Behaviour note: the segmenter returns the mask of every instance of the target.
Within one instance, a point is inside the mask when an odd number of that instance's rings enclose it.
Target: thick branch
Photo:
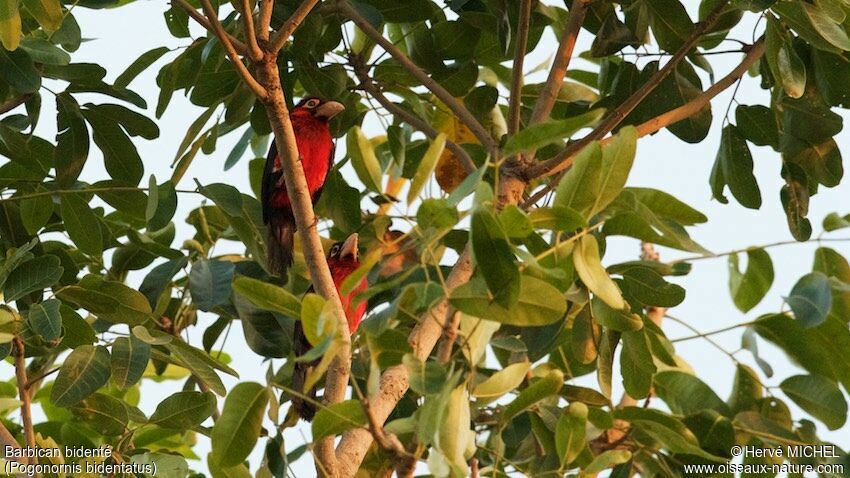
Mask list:
[[[26,446],[31,449],[35,449],[35,438],[32,418],[30,393],[27,388],[27,375],[25,361],[25,350],[23,342],[20,338],[16,336],[14,342],[16,350],[15,363],[15,369],[18,389],[21,402],[21,411],[22,421]]]
[[[268,43],[270,35],[270,27],[274,5],[274,0],[262,0],[260,4],[260,11],[256,28],[257,28],[257,37],[264,42]]]
[[[494,157],[498,155],[498,144],[487,131],[467,109],[461,102],[447,91],[424,71],[416,65],[400,50],[369,23],[361,14],[344,0],[337,4],[341,12],[350,19],[369,37],[379,45],[388,53],[404,68],[414,76],[425,87],[430,91],[451,110],[454,114],[476,137],[484,148]]]
[[[238,53],[230,37],[221,24],[214,9],[211,4],[210,0],[199,0],[202,6],[213,32],[218,38],[222,44],[227,54],[238,73],[249,87],[260,100],[265,100],[268,94],[266,89],[261,85],[257,81],[248,70]]]
[[[279,52],[289,38],[302,22],[306,16],[314,7],[318,2],[318,0],[304,0],[290,17],[281,27],[272,39],[270,47],[270,52],[275,53]]]
[[[749,48],[746,55],[738,66],[704,92],[684,105],[662,114],[641,124],[636,127],[639,137],[652,134],[668,126],[683,120],[697,113],[719,94],[729,88],[743,76],[763,55],[766,49],[763,36]],[[544,188],[532,195],[528,200],[524,202],[523,207],[528,207],[541,199],[555,188],[563,175],[559,175]],[[576,155],[581,150],[575,150],[570,156],[565,158],[564,169],[570,168]],[[600,141],[604,145],[610,139],[606,138]]]
[[[242,17],[247,42],[248,56],[255,61],[262,59],[263,53],[257,41],[256,33],[254,25],[253,10],[250,0],[242,0],[240,13]]]
[[[353,60],[354,69],[364,91],[368,93],[380,104],[392,114],[407,123],[427,136],[428,138],[433,139],[437,137],[439,132],[426,122],[414,114],[394,103],[388,98],[383,93],[380,89],[366,73],[361,69],[362,62],[358,64],[356,60]],[[461,162],[468,173],[472,173],[476,168],[472,160],[466,151],[459,145],[451,141],[446,140],[446,146]]]
[[[691,36],[664,66],[659,70],[640,88],[636,91],[619,106],[598,126],[588,135],[566,147],[561,153],[552,158],[534,165],[527,172],[528,178],[536,178],[554,174],[568,167],[574,155],[592,142],[602,138],[622,122],[626,117],[630,113],[675,70],[678,65],[696,45],[709,28],[717,21],[729,0],[720,2],[704,21],[698,24]]]
[[[217,35],[217,34],[213,26],[207,18],[199,12],[185,0],[172,0],[172,3],[177,5],[183,9],[188,15],[200,25],[210,32]],[[241,54],[247,54],[247,49],[246,45],[231,35],[227,34],[228,37],[235,50]]]
[[[523,85],[524,71],[524,63],[530,27],[532,0],[521,0],[514,59],[512,66],[513,74],[510,91],[508,122],[508,135],[514,135],[520,128],[521,94]]]
[[[350,373],[351,340],[347,333],[348,325],[332,278],[330,274],[320,238],[316,227],[318,220],[314,213],[297,147],[293,130],[281,85],[276,61],[276,55],[269,53],[258,66],[259,79],[268,93],[265,103],[267,113],[274,135],[284,174],[285,184],[290,198],[303,252],[315,290],[323,297],[333,304],[333,311],[338,320],[339,342],[339,349],[327,372],[324,399],[328,403],[338,403],[344,400]],[[333,451],[333,437],[329,437],[316,444],[316,458],[331,477],[336,475],[336,464]]]
[[[553,65],[550,70],[546,83],[541,91],[532,113],[530,124],[535,124],[545,120],[551,112],[559,93],[571,59],[578,35],[582,26],[588,6],[590,0],[577,0],[573,2],[573,6],[569,13],[569,20],[563,31]]]

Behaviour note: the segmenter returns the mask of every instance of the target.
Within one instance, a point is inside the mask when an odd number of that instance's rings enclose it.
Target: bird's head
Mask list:
[[[328,255],[328,261],[331,266],[347,266],[356,268],[360,265],[358,248],[359,244],[359,237],[357,233],[352,233],[345,241],[335,243],[331,248]]]
[[[302,118],[313,118],[322,121],[327,122],[345,109],[344,105],[338,102],[315,97],[308,97],[301,100],[291,111],[291,116]]]

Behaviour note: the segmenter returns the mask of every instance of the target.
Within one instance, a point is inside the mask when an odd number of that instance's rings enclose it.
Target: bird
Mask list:
[[[298,152],[313,205],[318,201],[334,160],[335,144],[329,128],[329,121],[345,109],[344,104],[315,97],[309,97],[301,100],[291,111],[289,115],[295,137]],[[286,281],[286,272],[293,262],[293,244],[296,227],[291,201],[286,189],[281,161],[276,145],[273,141],[265,162],[261,186],[261,194],[263,221],[267,228],[266,250],[268,271]]]
[[[350,274],[360,267],[359,250],[359,237],[357,233],[352,233],[342,242],[337,242],[331,247],[327,256],[327,262],[347,320],[349,334],[354,335],[366,311],[367,305],[365,300],[355,303],[354,298],[368,288],[368,281],[365,276],[351,291],[344,295],[340,291],[341,285]],[[306,401],[299,395],[295,394],[292,398],[292,407],[296,414],[307,421],[311,421],[316,412],[315,400],[316,396],[316,385],[307,391],[303,391],[308,372],[319,363],[319,359],[309,362],[295,362],[292,383],[292,389],[312,399]],[[305,355],[312,347],[305,335],[301,321],[295,321],[294,332],[294,351],[297,357]],[[312,286],[308,293],[313,291]]]

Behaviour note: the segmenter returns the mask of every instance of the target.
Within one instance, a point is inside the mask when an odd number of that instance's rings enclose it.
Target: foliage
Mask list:
[[[720,144],[706,190],[724,204],[733,200],[746,208],[783,207],[793,239],[808,242],[815,231],[807,212],[820,187],[835,187],[843,177],[842,155],[834,138],[844,127],[836,109],[850,106],[850,7],[845,1],[701,1],[698,19],[678,0],[535,2],[526,17],[517,3],[492,0],[323,2],[308,14],[277,57],[286,101],[317,94],[347,106],[331,125],[346,159],[338,159],[316,209],[332,240],[358,231],[366,252],[356,278],[369,277],[368,318],[354,339],[352,398],[321,408],[311,426],[314,440],[369,429],[382,444],[365,449],[361,472],[372,477],[410,454],[437,476],[465,476],[472,457],[487,476],[563,474],[570,472],[681,476],[683,463],[725,462],[734,444],[820,443],[812,417],[833,431],[845,427],[850,376],[850,264],[837,250],[819,247],[813,266],[784,297],[787,305],[746,324],[741,347],[752,352],[762,374],[736,361],[732,396],[724,401],[680,356],[654,317],[686,299],[675,277],[690,273],[691,261],[714,257],[688,233],[708,218],[664,191],[625,186],[641,137],[663,127],[686,143],[705,142],[714,116],[706,74],[714,81],[711,57],[743,35],[741,23],[758,17],[755,40],[740,49],[752,75],[769,94],[769,104],[739,104],[716,134]],[[45,415],[34,431],[60,445],[110,445],[123,461],[151,462],[182,477],[203,458],[213,476],[285,476],[288,464],[305,452],[283,441],[293,361],[334,357],[341,343],[325,297],[305,294],[311,283],[300,255],[288,279],[268,274],[258,186],[272,126],[261,101],[216,35],[198,30],[184,7],[203,17],[194,7],[175,0],[163,13],[169,31],[183,46],[170,51],[157,40],[121,73],[73,60],[84,37],[73,12],[121,6],[123,1],[0,0],[0,185],[0,239],[4,252],[0,268],[0,354],[26,354],[29,394]],[[575,53],[594,65],[591,72],[570,68],[566,77],[512,89],[516,60],[538,49],[545,34],[560,39],[576,20],[594,39],[589,50]],[[199,108],[174,156],[172,178],[149,177],[135,143],[160,139],[158,121],[177,93]],[[744,314],[759,305],[775,279],[768,246],[728,253],[731,300]],[[224,386],[223,375],[238,377],[226,354],[212,352],[237,320],[257,361],[281,357],[264,382]],[[669,264],[649,259],[603,265],[610,238],[617,236],[697,254]],[[187,188],[185,176],[200,155],[219,157],[221,169],[251,176],[252,192],[219,183]],[[403,397],[380,431],[370,424],[368,403],[384,398],[381,375],[404,374]],[[778,196],[760,189],[750,150],[755,145],[776,151],[784,184]],[[757,339],[773,343],[804,371],[767,387],[773,367],[758,355]],[[425,322],[455,316],[456,343],[442,339],[435,354],[413,339]],[[183,390],[162,398],[150,417],[137,408],[144,382],[179,380]],[[238,2],[214,5],[226,34],[250,46]],[[14,424],[17,381],[0,386],[4,427],[28,440],[34,432]],[[150,105],[130,87],[148,68],[156,68],[157,102]],[[315,347],[307,357],[295,357],[291,330],[302,319]],[[471,259],[472,275],[454,286],[448,265],[455,252]],[[504,192],[513,179],[553,200],[527,203]],[[277,32],[302,2],[275,1],[270,26]],[[618,406],[611,389],[618,382],[633,399],[645,399],[652,407]],[[525,177],[516,168],[554,163],[562,173]],[[521,129],[508,136],[509,98],[518,100]],[[850,228],[850,217],[832,214],[823,221],[824,232]],[[409,183],[401,225],[387,215]],[[398,51],[387,57],[369,29],[384,33]],[[531,121],[546,94],[555,95],[543,121]],[[39,122],[56,121],[56,137],[39,137]],[[574,379],[595,373],[599,387],[578,386]],[[196,457],[196,441],[211,440],[209,457]],[[237,244],[241,254],[216,254],[217,244]],[[244,460],[257,447],[263,447],[261,467]],[[233,149],[222,151],[218,140],[239,137]],[[644,60],[645,48],[657,49],[661,62]],[[191,226],[191,236],[177,235],[180,220]],[[187,217],[176,216],[178,204],[192,208]],[[741,74],[715,84],[728,89]],[[806,413],[792,417],[789,400]],[[668,111],[688,112],[665,123]],[[341,173],[350,161],[356,175]],[[385,131],[367,137],[378,123]]]

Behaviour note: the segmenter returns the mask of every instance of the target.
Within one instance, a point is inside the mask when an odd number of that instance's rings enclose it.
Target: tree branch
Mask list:
[[[569,20],[564,29],[554,61],[545,84],[536,103],[531,117],[530,124],[535,124],[545,120],[551,112],[559,93],[571,59],[578,35],[582,26],[590,0],[575,0],[569,14]]]
[[[420,68],[416,65],[400,50],[377,30],[358,12],[347,1],[341,0],[337,5],[341,13],[350,19],[369,37],[379,45],[388,53],[404,68],[408,71],[452,111],[455,115],[476,137],[484,148],[494,157],[498,156],[498,144],[487,131],[459,100],[452,95]]]
[[[275,54],[283,47],[293,33],[302,22],[307,15],[314,7],[318,2],[318,0],[304,0],[290,17],[286,21],[271,40],[270,51]]]
[[[638,125],[636,129],[639,137],[652,134],[668,126],[683,120],[695,114],[719,94],[727,89],[742,77],[756,61],[763,56],[765,49],[764,38],[762,37],[748,49],[747,54],[738,66],[704,92],[685,104]],[[563,176],[563,172],[553,180],[547,186],[535,193],[523,203],[523,207],[527,208],[541,199],[547,194],[555,189]],[[576,155],[581,150],[575,150],[570,156],[565,158],[565,165],[562,169],[566,170],[570,167]],[[610,140],[606,138],[600,141],[603,145]]]
[[[185,0],[172,0],[172,4],[175,4],[182,8],[186,13],[200,25],[211,33],[216,34],[213,26],[207,18],[196,10],[196,9]],[[247,49],[246,45],[231,35],[227,34],[228,37],[235,50],[241,54],[247,54]]]
[[[699,23],[691,35],[683,45],[664,66],[659,70],[640,88],[636,91],[619,106],[599,125],[588,135],[566,147],[561,153],[550,159],[531,166],[526,173],[529,178],[536,178],[554,174],[570,166],[573,156],[591,143],[602,138],[622,122],[626,117],[630,113],[675,70],[678,65],[696,45],[701,38],[718,19],[729,1],[725,0],[719,3],[703,22]]]
[[[392,114],[421,132],[431,139],[437,138],[439,132],[419,117],[396,104],[386,97],[380,89],[368,75],[364,70],[365,66],[361,57],[352,56],[351,61],[354,71],[360,82],[360,86],[376,100],[380,104]],[[447,139],[446,146],[462,163],[468,174],[474,172],[477,168],[468,154],[461,146]]]
[[[330,273],[317,229],[318,220],[315,215],[299,155],[291,122],[282,89],[275,54],[268,53],[258,67],[258,74],[263,86],[268,92],[265,102],[267,113],[281,160],[285,183],[290,199],[304,255],[315,290],[332,304],[334,314],[338,320],[339,348],[327,371],[324,398],[326,403],[340,403],[345,397],[350,374],[351,344],[346,318]],[[315,447],[316,460],[321,462],[320,473],[337,476],[337,465],[333,451],[333,436],[320,440]]]
[[[213,32],[218,38],[222,44],[227,54],[238,73],[253,92],[261,101],[265,100],[268,94],[267,90],[261,85],[257,81],[247,69],[229,36],[218,19],[217,15],[211,4],[210,0],[199,0],[202,6]]]
[[[259,17],[256,28],[257,30],[257,37],[264,42],[268,43],[270,35],[270,27],[274,5],[274,0],[261,0]]]
[[[254,61],[260,60],[263,56],[263,51],[259,46],[256,35],[253,16],[253,9],[250,0],[242,0],[240,13],[242,17],[247,43],[247,54],[250,59]]]
[[[513,135],[519,130],[521,121],[520,117],[521,109],[521,93],[523,85],[524,73],[524,63],[530,27],[532,0],[521,0],[514,59],[512,66],[513,74],[510,91],[508,122],[508,134]]]
[[[27,375],[25,361],[25,350],[24,343],[19,337],[15,336],[14,343],[16,349],[15,362],[15,369],[18,389],[21,402],[21,413],[25,439],[27,448],[35,449],[35,439],[31,409],[31,401],[29,392],[27,388]]]

